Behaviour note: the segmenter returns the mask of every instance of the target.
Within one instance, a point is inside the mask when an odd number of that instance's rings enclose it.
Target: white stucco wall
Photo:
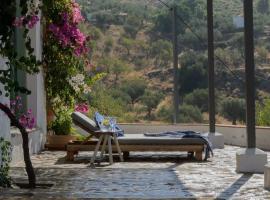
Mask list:
[[[13,146],[12,159],[12,164],[17,164],[15,163],[19,162],[23,160],[22,138],[21,135],[18,129],[11,128],[11,142]],[[35,129],[28,134],[29,138],[29,149],[30,155],[39,153],[43,148],[44,146],[44,132],[43,132],[39,129]]]
[[[32,109],[34,115],[36,119],[36,124],[37,128],[29,133],[29,146],[30,154],[34,154],[40,152],[44,147],[46,140],[47,127],[46,116],[46,98],[44,86],[44,77],[43,72],[41,67],[39,74],[30,75],[26,75],[26,87],[31,91],[31,95],[27,95],[27,109]],[[40,22],[38,22],[33,29],[29,30],[29,35],[31,38],[31,44],[34,49],[34,53],[37,59],[40,60],[42,59],[42,31]],[[12,162],[15,163],[23,159],[22,143],[22,139],[20,133],[15,129],[11,129],[11,141],[13,145]]]
[[[30,132],[28,136],[29,136],[29,146],[30,154],[34,154],[40,152],[44,147],[46,140],[47,125],[46,118],[46,98],[44,86],[44,77],[43,72],[41,67],[38,74],[31,75],[27,74],[26,77],[26,87],[31,91],[31,95],[27,95],[27,109],[32,109],[34,115],[36,119],[36,125],[37,125],[36,129]],[[37,59],[40,60],[42,59],[42,32],[40,20],[34,28],[29,31],[29,35],[31,38],[31,44],[34,49],[34,53]],[[17,129],[11,128],[11,142],[13,145],[12,159],[12,163],[15,163],[19,161],[23,160],[22,139],[21,135]]]
[[[4,137],[6,140],[10,140],[10,122],[7,116],[1,110],[0,112],[0,137]],[[5,97],[5,96],[3,93],[0,97],[0,101],[1,103],[9,105],[9,98]],[[0,69],[6,69],[6,64],[5,66],[6,59],[0,56]],[[0,91],[4,91],[3,85],[1,83],[0,86]]]

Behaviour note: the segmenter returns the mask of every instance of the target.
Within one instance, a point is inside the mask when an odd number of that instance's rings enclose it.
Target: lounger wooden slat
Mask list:
[[[204,148],[204,145],[200,144],[196,145],[149,145],[126,145],[120,144],[121,150],[123,152],[160,152],[164,151],[169,152],[177,152],[175,151],[184,152],[195,152],[195,158],[200,161],[202,160],[202,156]],[[80,151],[94,151],[97,144],[93,142],[92,144],[71,144],[73,143],[68,144],[66,149],[67,151],[67,158],[70,162],[74,160],[74,155],[78,153]],[[113,152],[117,152],[117,148],[113,145],[112,150],[113,148]]]
[[[203,151],[204,147],[203,145],[170,145],[172,146],[164,145],[121,145],[121,148],[122,152],[127,151],[132,151],[149,152],[160,151],[158,152],[167,151],[171,152],[174,151],[195,151],[193,152],[199,151]],[[94,151],[96,145],[94,144],[87,145],[85,144],[82,145],[78,144],[74,144],[70,143],[69,145],[68,143],[66,150],[69,151]],[[114,152],[117,152],[117,150],[116,146],[113,146],[112,148]]]

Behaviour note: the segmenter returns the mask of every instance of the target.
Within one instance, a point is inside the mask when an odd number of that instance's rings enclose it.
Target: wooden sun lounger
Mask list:
[[[127,136],[118,138],[118,139],[122,153],[123,151],[124,159],[128,157],[129,152],[164,152],[162,151],[170,152],[174,152],[178,151],[183,152],[191,152],[195,153],[196,160],[201,161],[203,158],[204,145],[203,141],[197,138],[186,138],[182,139],[178,138],[160,138],[146,137],[141,134],[129,134],[131,135],[125,134]],[[68,144],[66,148],[67,152],[67,160],[72,161],[74,160],[74,156],[80,151],[94,151],[97,143],[97,139],[93,141],[81,142],[76,141]],[[112,147],[113,152],[117,152],[117,148],[114,144]]]
[[[199,161],[203,160],[204,143],[202,139],[198,138],[179,138],[157,137],[147,137],[142,134],[125,134],[125,136],[118,138],[121,150],[119,150],[123,152],[124,158],[128,157],[129,152],[139,151],[138,152],[147,152],[178,151],[191,153],[195,153],[195,158]],[[95,141],[74,142],[70,143],[66,146],[67,156],[67,160],[72,161],[74,160],[74,155],[78,154],[79,151],[95,151],[98,141],[94,140]],[[101,132],[95,127],[93,128],[92,120],[80,113],[73,113],[72,117],[75,124],[96,137],[96,138],[100,138],[101,134],[108,134],[114,135],[109,132]],[[108,146],[112,146],[112,152],[119,152],[116,145],[112,145],[108,144]],[[111,161],[111,154],[110,159]]]

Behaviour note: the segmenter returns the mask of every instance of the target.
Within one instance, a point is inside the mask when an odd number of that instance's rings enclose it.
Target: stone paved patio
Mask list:
[[[206,162],[200,162],[186,159],[185,155],[177,153],[133,153],[128,161],[121,163],[117,162],[111,166],[104,163],[100,166],[94,169],[88,167],[88,161],[90,156],[90,152],[85,152],[79,155],[74,163],[67,163],[64,158],[66,152],[44,152],[32,158],[39,182],[46,183],[54,183],[53,187],[49,189],[37,189],[33,190],[21,189],[10,189],[1,192],[0,199],[9,198],[13,198],[35,199],[56,198],[60,199],[69,198],[75,199],[80,198],[129,198],[158,199],[162,198],[167,199],[171,198],[212,199],[270,199],[270,192],[263,189],[263,174],[237,174],[235,171],[235,154],[239,147],[226,146],[223,150],[215,150],[215,156]],[[23,163],[19,163],[12,167],[12,175],[15,180],[19,182],[25,181],[26,177],[23,168]],[[270,153],[267,154],[270,158]]]

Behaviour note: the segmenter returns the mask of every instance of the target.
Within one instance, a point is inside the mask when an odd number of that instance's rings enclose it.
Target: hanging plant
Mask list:
[[[45,79],[47,99],[47,106],[48,120],[51,122],[57,118],[63,111],[62,107],[66,110],[74,110],[75,104],[77,102],[83,102],[85,95],[91,92],[91,85],[97,80],[103,77],[102,73],[95,75],[91,74],[91,76],[85,72],[85,69],[93,69],[89,59],[91,42],[91,36],[85,34],[79,28],[82,23],[87,23],[81,13],[80,5],[73,0],[61,0],[57,1],[51,0],[43,0],[43,6],[44,26],[43,63],[45,74]],[[51,116],[53,112],[54,117]]]
[[[43,60],[45,72],[45,78],[47,97],[48,107],[52,107],[52,111],[56,112],[59,105],[58,103],[56,107],[54,103],[57,99],[61,99],[62,106],[66,106],[70,108],[74,108],[75,98],[80,98],[82,93],[78,92],[73,86],[72,81],[77,74],[84,73],[84,69],[88,66],[90,62],[87,57],[87,55],[90,50],[88,47],[90,37],[81,32],[79,28],[79,24],[84,22],[84,19],[81,13],[79,5],[72,0],[61,0],[57,1],[49,0],[44,0],[43,3],[44,18],[45,24]],[[80,88],[84,87],[85,91],[86,91],[89,85],[86,77],[83,84]]]

